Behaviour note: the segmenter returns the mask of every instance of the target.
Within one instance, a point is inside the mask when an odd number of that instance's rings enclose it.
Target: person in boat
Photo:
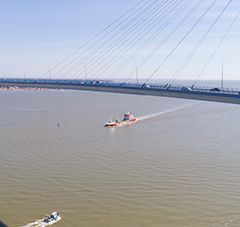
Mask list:
[[[48,215],[46,215],[43,221],[43,222],[48,223],[50,218],[50,216]]]

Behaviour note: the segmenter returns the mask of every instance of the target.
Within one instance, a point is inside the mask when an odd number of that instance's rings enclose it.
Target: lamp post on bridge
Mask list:
[[[85,80],[87,80],[88,76],[88,71],[86,62],[84,62],[84,66],[85,76]]]
[[[139,83],[139,76],[137,63],[135,60],[135,65],[136,75],[136,79],[138,85]]]
[[[224,79],[224,64],[223,66],[224,63],[222,58],[221,60],[221,88],[223,91],[224,87],[223,81]]]

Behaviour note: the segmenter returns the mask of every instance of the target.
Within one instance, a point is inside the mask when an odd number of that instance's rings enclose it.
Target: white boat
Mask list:
[[[60,216],[57,212],[52,212],[51,215],[48,215],[46,216],[42,219],[36,220],[35,222],[27,224],[28,225],[22,226],[25,227],[44,227],[52,225],[56,223],[62,219]]]

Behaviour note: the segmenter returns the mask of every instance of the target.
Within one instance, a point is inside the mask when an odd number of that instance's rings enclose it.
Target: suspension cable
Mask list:
[[[148,19],[149,16],[152,16],[153,13],[158,14],[158,10],[162,7],[164,6],[164,9],[169,5],[170,5],[168,0],[164,0],[166,1],[164,2],[159,5],[158,5],[152,9],[145,15],[141,18],[136,21],[131,27],[130,26],[124,34],[121,29],[114,35],[114,37],[120,34],[121,35],[114,40],[106,40],[104,44],[106,44],[109,46],[103,50],[102,51],[103,47],[102,48],[98,50],[99,54],[96,54],[96,51],[91,53],[87,56],[85,57],[88,58],[92,54],[96,55],[91,59],[90,64],[94,69],[93,65],[99,63],[97,64],[101,64],[98,62],[101,61],[106,60],[106,55],[104,58],[104,55],[109,53],[109,49],[110,50],[112,55],[113,54],[117,52],[117,51],[121,46],[121,44],[129,40],[129,34],[133,33],[133,31],[136,37],[137,35],[136,31],[140,32],[141,30],[144,31],[145,27],[152,19]],[[71,69],[64,73],[68,74],[72,73],[75,69],[77,69],[81,62],[78,62],[74,65],[73,65]],[[163,5],[168,2],[168,5],[165,6]],[[113,50],[110,46],[114,46]],[[130,38],[134,40],[134,37]],[[110,54],[108,57],[110,58]],[[111,41],[110,43],[108,42]]]
[[[182,27],[189,17],[191,15],[198,9],[199,9],[201,5],[202,5],[205,0],[200,0],[197,4],[193,6],[190,10],[176,25],[167,35],[164,39],[161,40],[161,41],[154,49],[150,54],[149,56],[148,56],[144,59],[140,63],[138,68],[140,68],[144,66],[153,56],[163,45],[165,43]],[[134,72],[133,72],[129,75],[131,76],[127,78],[125,82],[129,80],[132,76]]]
[[[44,77],[55,69],[59,66],[61,65],[75,54],[81,50],[87,45],[91,43],[91,42],[95,40],[99,37],[106,31],[110,28],[114,26],[116,24],[129,13],[132,11],[144,2],[145,2],[145,0],[141,0],[139,1],[129,9],[117,18],[111,23],[99,32],[93,36],[93,37],[83,44],[78,48],[76,49],[70,54],[64,58],[58,63],[52,67],[45,73],[40,77]],[[148,4],[148,1],[147,2]]]
[[[123,63],[116,69],[112,72],[111,73],[109,77],[116,75],[116,73],[123,69],[123,65],[124,66],[131,60],[135,57],[137,56],[137,54],[141,52],[146,46],[148,44],[158,36],[175,18],[179,16],[179,13],[192,1],[190,0],[191,1],[186,1],[183,5],[174,12],[172,16],[168,18],[166,17],[169,16],[170,12],[174,10],[178,7],[178,3],[174,8],[170,9],[167,11],[160,17],[161,21],[167,18],[167,19],[167,21],[166,21],[158,27],[159,21],[156,21],[156,23],[152,24],[141,36],[132,43],[131,42],[131,46],[122,51],[121,55],[120,56],[116,56],[110,64],[105,65],[105,67],[101,67],[103,68],[96,73],[101,74],[111,67],[111,65],[124,56],[125,56],[125,52],[126,50],[126,52],[130,50],[132,46],[136,45],[139,40],[143,37],[147,35],[149,35],[149,31],[153,30],[156,26],[157,27],[150,37],[141,44],[129,57],[125,59]]]
[[[194,55],[198,50],[202,44],[208,36],[209,34],[220,19],[226,10],[232,2],[234,0],[229,0],[225,6],[221,11],[217,17],[210,26],[209,28],[202,37],[197,44],[192,50],[188,57],[185,60],[179,68],[175,73],[173,76],[173,77],[169,83],[169,86],[174,83],[180,74],[184,69],[185,67],[192,58]]]
[[[194,81],[191,87],[193,89],[197,82],[199,80],[203,73],[206,69],[212,59],[223,43],[227,37],[229,33],[232,29],[232,28],[238,19],[240,15],[240,12],[238,12],[236,16],[235,15],[234,19],[226,31],[218,44],[202,68],[196,79]]]
[[[158,66],[151,74],[149,77],[142,85],[143,86],[151,80],[152,78],[158,71],[161,67],[172,55],[176,50],[184,41],[188,36],[200,22],[206,15],[215,4],[216,4],[217,0],[214,0],[203,13],[197,20],[190,28],[187,32],[182,38],[174,47],[171,51],[161,62]]]
[[[153,52],[139,64],[141,68],[154,54],[162,45],[164,43],[176,32],[189,16],[190,15],[198,8],[203,1],[204,0],[200,0],[184,17],[184,18],[180,20],[180,21],[168,35],[167,37],[162,40],[156,48],[154,48]],[[145,44],[147,44],[153,41],[158,35],[162,33],[163,30],[167,28],[167,26],[179,16],[179,12],[181,12],[184,7],[185,9],[187,4],[188,6],[192,1],[188,2],[186,2],[183,6],[176,11],[173,17],[169,18],[162,27],[162,28],[157,31],[157,33],[156,33],[145,42]],[[115,75],[118,71],[123,69],[124,68],[130,63],[132,59],[136,57],[146,46],[141,46],[130,56],[115,70],[111,73],[111,76]],[[128,81],[130,77],[131,77],[133,73],[131,73],[129,78],[127,78]]]
[[[55,75],[58,74],[63,71],[66,70],[67,67],[71,67],[72,62],[73,63],[81,57],[84,56],[85,58],[89,57],[93,55],[96,55],[97,51],[100,51],[96,45],[100,45],[104,46],[104,45],[109,43],[110,41],[114,41],[114,38],[117,37],[123,29],[125,29],[133,23],[139,15],[144,15],[144,13],[157,3],[158,3],[158,0],[154,0],[153,2],[152,0],[148,2],[131,14],[117,25],[103,36],[99,39],[95,41],[91,46],[84,50],[84,51],[74,58],[69,62],[64,65],[56,72],[55,71]],[[94,49],[92,48],[97,47]],[[90,51],[90,53],[87,52]],[[87,55],[87,56],[85,55],[86,53]],[[78,62],[77,65],[79,64]]]

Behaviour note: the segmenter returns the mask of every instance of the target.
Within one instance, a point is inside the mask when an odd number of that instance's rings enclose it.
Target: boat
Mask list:
[[[60,213],[54,212],[53,211],[50,215],[46,215],[43,219],[36,220],[35,222],[27,224],[28,225],[22,226],[25,227],[44,227],[52,225],[56,223],[62,219],[59,214]]]
[[[61,220],[62,219],[59,214],[60,213],[54,212],[52,212],[51,215],[47,215],[43,220],[42,222],[43,222],[41,226],[42,227],[43,227],[47,226],[52,225]]]
[[[113,121],[114,120],[111,120],[105,123],[104,127],[110,127],[108,128],[114,127],[118,127],[131,125],[137,122],[138,119],[133,116],[133,113],[129,112],[127,113],[125,113],[123,119],[121,121],[117,120]]]

